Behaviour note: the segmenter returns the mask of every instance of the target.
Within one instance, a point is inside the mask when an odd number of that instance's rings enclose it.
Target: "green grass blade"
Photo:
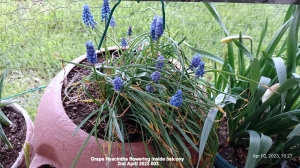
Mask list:
[[[259,82],[260,78],[260,66],[257,58],[255,58],[252,63],[250,69],[250,79],[255,81]],[[250,82],[250,87],[251,93],[253,96],[258,86],[258,84],[253,82]]]
[[[216,108],[214,108],[210,110],[205,121],[201,135],[200,141],[200,145],[198,150],[199,154],[198,158],[198,162],[196,167],[199,167],[199,165],[204,149],[208,138],[214,122],[216,115],[218,111]]]
[[[259,42],[256,53],[256,57],[258,57],[261,47],[261,46],[266,34],[268,25],[268,18],[267,18],[264,25],[263,25],[261,33]]]
[[[6,74],[6,69],[1,76],[0,81],[0,101],[1,103],[2,94],[4,81]]]
[[[290,138],[300,134],[300,124],[298,124],[294,129],[287,137],[288,138]]]
[[[188,45],[189,48],[193,51],[197,53],[201,54],[201,56],[205,57],[214,61],[218,62],[222,64],[224,63],[224,60],[220,57],[205,51],[198,49],[192,47]]]
[[[222,21],[218,13],[213,4],[214,3],[208,2],[203,2],[204,4],[216,20],[219,24],[225,33],[226,36],[229,36],[230,35],[225,25]]]
[[[300,8],[298,4],[298,7],[295,12],[292,19],[291,24],[287,38],[288,39],[287,42],[286,56],[287,60],[286,62],[287,66],[287,72],[289,79],[294,71],[295,73],[296,63],[296,59],[298,40],[298,34],[299,24],[300,12]]]

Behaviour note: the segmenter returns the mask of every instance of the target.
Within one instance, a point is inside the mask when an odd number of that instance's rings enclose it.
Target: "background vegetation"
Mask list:
[[[86,29],[81,19],[82,7],[85,3],[89,4],[91,10],[99,25],[104,25],[100,20],[102,2],[94,0],[82,1],[64,1],[54,0],[48,1],[44,0],[24,1],[12,0],[10,1],[0,1],[0,73],[6,68],[8,74],[5,83],[3,97],[9,97],[23,92],[27,90],[47,85],[54,76],[61,68],[61,62],[54,57],[62,57],[67,60],[71,60],[85,53],[85,47],[84,43],[90,39],[94,41],[93,34]],[[217,55],[223,55],[226,50],[219,41],[224,37],[223,31],[202,3],[166,2],[166,20],[169,28],[178,41],[186,36],[186,42],[194,47],[208,51]],[[258,43],[262,25],[268,16],[269,26],[265,41],[269,41],[274,33],[283,22],[285,12],[289,5],[236,4],[232,3],[214,3],[217,9],[226,25],[228,30],[236,35],[240,32],[253,38],[254,52]],[[118,44],[121,40],[121,37],[125,36],[128,26],[133,26],[133,37],[139,33],[149,31],[149,26],[154,15],[153,10],[161,15],[161,7],[160,2],[128,2],[124,1],[116,11],[114,15],[117,25],[114,30],[110,29],[108,33]],[[28,111],[32,118],[34,118],[38,105],[39,101],[44,89],[38,91],[30,92],[15,97],[24,108]],[[195,54],[189,50],[185,50],[191,57]],[[207,62],[205,66],[213,67],[213,64]],[[207,73],[206,77],[211,78],[212,74]],[[263,43],[262,50],[267,46]],[[112,41],[108,44],[113,45]],[[114,0],[111,5],[115,4]]]

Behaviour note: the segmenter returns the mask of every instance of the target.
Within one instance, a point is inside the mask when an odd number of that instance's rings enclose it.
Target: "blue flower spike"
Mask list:
[[[154,92],[154,88],[151,86],[146,86],[146,91],[150,93],[153,93]]]
[[[91,29],[95,28],[95,27],[97,24],[94,19],[93,15],[91,13],[88,5],[86,3],[83,7],[82,19],[86,26],[93,28]]]
[[[190,68],[191,66],[192,70],[193,68],[197,68],[200,64],[202,56],[200,54],[196,54],[193,58],[191,62]]]
[[[171,105],[177,107],[181,106],[183,101],[182,95],[183,96],[182,90],[178,90],[175,95],[171,97],[170,102]]]
[[[104,0],[102,8],[102,21],[101,19],[102,23],[104,20],[107,21],[111,12],[111,11],[110,7],[109,2],[108,0]]]
[[[127,41],[125,37],[123,37],[121,43],[122,48],[126,48],[128,45]]]
[[[156,71],[152,73],[151,76],[151,77],[154,82],[158,82],[161,77],[161,73],[158,71]]]
[[[94,44],[93,46],[92,41],[88,41],[87,43],[86,41],[86,56],[88,61],[93,64],[97,63],[97,57],[96,50],[94,48]]]
[[[199,65],[197,70],[196,71],[196,77],[203,77],[203,76],[205,73],[204,69],[205,65],[205,64],[202,60]]]
[[[158,61],[160,62],[157,62],[156,66],[159,70],[160,69],[164,66],[164,62],[161,61],[165,59],[164,58],[162,55],[160,55],[157,60]]]
[[[133,35],[132,34],[132,27],[130,25],[127,32],[128,37],[129,36]]]
[[[115,23],[114,17],[112,17],[110,22],[110,26],[113,27],[117,26],[116,25],[116,21]]]
[[[153,19],[153,20],[150,27],[150,35],[153,40],[156,41],[156,32],[155,34],[156,26],[157,17],[156,15]]]
[[[123,87],[123,80],[118,76],[117,75],[113,81],[113,84],[115,91],[121,91],[122,85]]]
[[[164,32],[163,25],[163,18],[158,16],[157,19],[156,23],[155,32],[156,39],[158,39],[162,36]]]

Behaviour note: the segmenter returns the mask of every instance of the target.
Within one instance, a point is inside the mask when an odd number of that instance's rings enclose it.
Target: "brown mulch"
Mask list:
[[[7,107],[2,107],[1,109],[6,116],[11,120],[12,124],[13,125],[9,126],[2,125],[4,131],[6,135],[13,147],[13,150],[9,150],[7,146],[3,143],[5,142],[0,142],[0,166],[1,168],[1,164],[4,168],[10,168],[13,164],[19,155],[19,153],[22,149],[22,145],[24,144],[26,136],[26,123],[24,118],[22,114],[18,113],[15,113],[13,108]]]

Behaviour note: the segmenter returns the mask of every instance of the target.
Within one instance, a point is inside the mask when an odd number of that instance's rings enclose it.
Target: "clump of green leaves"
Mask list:
[[[222,27],[227,37],[221,41],[226,42],[227,50],[224,57],[223,66],[221,70],[216,69],[209,72],[215,72],[215,88],[219,90],[220,94],[215,97],[216,103],[223,107],[228,119],[229,136],[227,141],[236,146],[244,145],[249,147],[245,168],[251,168],[261,164],[268,165],[273,165],[293,157],[300,156],[300,103],[299,99],[300,91],[300,79],[296,72],[296,68],[300,62],[298,35],[300,11],[300,5],[296,6],[292,5],[288,10],[285,18],[284,23],[276,33],[265,49],[261,49],[261,45],[267,32],[268,24],[268,19],[264,24],[255,57],[252,51],[252,39],[241,34],[238,36],[230,36],[230,35],[214,7],[211,3],[204,3],[209,10]],[[244,43],[244,36],[251,40],[251,47],[249,51]],[[199,51],[209,56],[219,57],[207,52]],[[268,157],[271,154],[276,154],[276,158]],[[246,65],[245,55],[248,59],[249,66]],[[234,46],[237,46],[237,54],[235,54]],[[211,124],[208,120],[205,125]],[[285,33],[287,36],[283,39]],[[264,158],[259,156],[265,156]]]
[[[2,124],[8,126],[12,124],[12,123],[6,116],[1,109],[1,107],[7,106],[8,105],[12,103],[12,101],[7,101],[3,102],[1,98],[2,98],[1,96],[3,91],[4,81],[6,75],[6,71],[4,71],[0,78],[0,140],[5,142],[4,143],[10,148],[8,149],[12,149],[12,146],[7,138],[7,136],[6,136],[2,127]]]
[[[200,77],[204,75],[204,64],[201,60],[200,56],[193,62],[196,67],[191,68],[191,61],[180,45],[184,39],[178,44],[170,35],[171,33],[164,29],[164,21],[163,17],[155,16],[147,32],[137,35],[131,32],[132,36],[128,39],[122,38],[121,46],[118,45],[117,49],[112,51],[105,49],[102,53],[103,62],[97,62],[94,46],[91,41],[86,43],[87,52],[86,56],[91,66],[91,74],[85,77],[75,84],[79,91],[83,92],[89,100],[83,100],[87,102],[91,100],[98,107],[80,124],[75,132],[76,133],[85,122],[93,116],[98,116],[95,121],[94,128],[89,134],[96,136],[100,126],[105,132],[102,138],[110,144],[118,141],[123,148],[128,143],[132,143],[132,137],[138,135],[145,144],[145,148],[149,157],[158,156],[169,157],[184,158],[184,162],[171,162],[167,165],[160,161],[160,167],[193,167],[191,150],[198,151],[200,135],[204,121],[203,115],[206,115],[209,110],[218,106],[211,99],[209,92],[211,88],[207,86],[204,90],[203,84],[209,85]],[[216,152],[215,142],[216,138],[215,132],[212,132],[213,136],[209,137],[209,145],[204,149],[205,153],[202,162],[209,159],[211,163],[203,162],[213,167],[214,156]],[[107,151],[99,145],[100,150],[110,156],[112,151]],[[77,160],[84,147],[83,147],[72,166],[75,166]],[[92,88],[97,93],[91,93],[88,88]],[[150,144],[153,152],[148,149],[148,144]],[[103,32],[107,31],[108,25],[104,24],[106,28]],[[96,26],[92,28],[97,32],[98,30]],[[112,16],[110,13],[108,23]],[[104,35],[106,39],[112,39]],[[127,157],[123,151],[124,158]],[[99,44],[101,45],[102,38]]]

